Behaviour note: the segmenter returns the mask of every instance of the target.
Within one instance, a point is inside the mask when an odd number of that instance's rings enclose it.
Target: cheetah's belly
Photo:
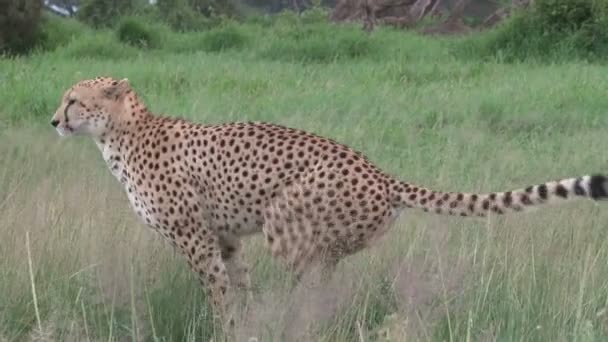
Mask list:
[[[261,232],[264,223],[264,219],[262,214],[263,210],[263,204],[246,206],[219,206],[212,204],[207,206],[208,210],[206,211],[205,218],[218,233],[227,233],[231,235],[245,236]]]

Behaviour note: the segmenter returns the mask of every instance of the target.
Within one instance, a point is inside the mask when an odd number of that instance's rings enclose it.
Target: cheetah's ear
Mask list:
[[[127,93],[131,88],[128,78],[121,79],[123,80],[113,82],[112,84],[104,89],[104,95],[108,98],[117,100]]]

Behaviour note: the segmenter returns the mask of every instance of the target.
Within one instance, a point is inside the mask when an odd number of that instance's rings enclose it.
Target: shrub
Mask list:
[[[244,20],[244,23],[253,25],[258,26],[263,28],[267,28],[271,27],[274,23],[272,18],[270,15],[266,14],[255,14],[247,16]]]
[[[297,25],[310,24],[325,24],[329,23],[329,17],[330,13],[327,8],[315,5],[311,8],[298,13],[291,9],[284,9],[273,16],[274,24],[278,26],[291,27]]]
[[[42,2],[39,0],[4,0],[0,2],[0,53],[18,54],[27,52],[38,44],[41,38],[40,23],[41,18]]]
[[[78,18],[89,25],[96,28],[111,27],[117,23],[120,17],[133,13],[137,6],[136,0],[84,0],[77,13]]]
[[[166,12],[161,11],[164,21],[174,30],[180,32],[199,31],[206,30],[214,26],[214,21],[196,12],[192,9],[186,6],[177,6]]]
[[[207,17],[223,16],[227,17],[232,18],[238,17],[239,15],[237,8],[234,3],[230,0],[190,0],[190,4],[195,11]]]
[[[138,55],[138,50],[135,48],[117,41],[111,32],[96,32],[92,35],[87,37],[88,39],[75,40],[71,41],[68,45],[63,48],[56,51],[57,54],[70,58],[76,58],[81,59],[86,58],[104,60],[116,60],[130,58],[134,57]]]
[[[577,58],[603,58],[608,52],[608,1],[602,0],[535,0],[530,9],[518,11],[511,18],[494,30],[482,37],[469,40],[466,47],[471,53],[480,52],[484,55],[497,55],[507,60],[520,60],[539,57],[552,59]]]
[[[587,0],[537,0],[534,5],[532,14],[536,17],[537,23],[542,25],[542,29],[546,32],[550,33],[555,32],[555,33],[576,31],[580,29],[589,22],[593,20],[593,5],[591,1]]]
[[[330,15],[329,11],[325,8],[320,6],[316,6],[302,12],[300,16],[303,23],[308,24],[322,23],[327,22]]]
[[[170,25],[172,29],[181,32],[206,30],[221,23],[223,17],[234,17],[238,16],[238,12],[230,0],[157,0],[157,6],[162,19]]]
[[[66,45],[72,40],[82,36],[88,32],[88,28],[76,20],[71,18],[62,18],[52,15],[43,16],[41,27],[41,47],[47,50],[52,50],[60,46]]]
[[[122,42],[130,45],[142,48],[157,48],[160,44],[160,33],[156,31],[152,26],[148,25],[134,17],[124,17],[121,21],[118,27],[117,32],[118,39]]]
[[[249,37],[234,25],[227,25],[219,28],[213,29],[206,33],[202,41],[202,50],[214,52],[223,50],[241,48],[247,43]]]
[[[351,27],[344,27],[328,24],[320,24],[316,25],[281,27],[277,28],[278,35],[261,53],[262,57],[274,60],[279,60],[309,62],[329,62],[341,59],[353,59],[367,55],[377,48],[374,44],[374,41],[366,34],[360,30],[356,30]]]
[[[292,10],[290,9],[285,9],[274,15],[274,20],[276,25],[283,26],[291,27],[300,24],[300,18],[298,14]]]

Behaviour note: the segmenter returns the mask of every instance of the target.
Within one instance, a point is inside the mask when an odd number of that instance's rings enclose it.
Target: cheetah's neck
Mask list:
[[[137,118],[130,121],[123,121],[120,126],[114,124],[113,128],[99,137],[94,139],[96,144],[99,149],[106,164],[114,176],[120,181],[123,186],[127,186],[128,173],[128,169],[127,165],[134,151],[137,144],[139,132],[143,131],[152,117],[145,118]]]
[[[114,142],[106,142],[100,139],[95,140],[97,147],[98,147],[107,166],[113,175],[120,181],[122,185],[126,185],[126,179],[127,181],[126,172],[126,156],[128,153],[128,147],[121,147]]]

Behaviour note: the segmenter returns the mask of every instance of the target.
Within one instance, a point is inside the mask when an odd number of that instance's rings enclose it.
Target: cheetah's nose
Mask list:
[[[57,127],[58,123],[59,125],[59,120],[52,120],[50,123],[53,127]]]

